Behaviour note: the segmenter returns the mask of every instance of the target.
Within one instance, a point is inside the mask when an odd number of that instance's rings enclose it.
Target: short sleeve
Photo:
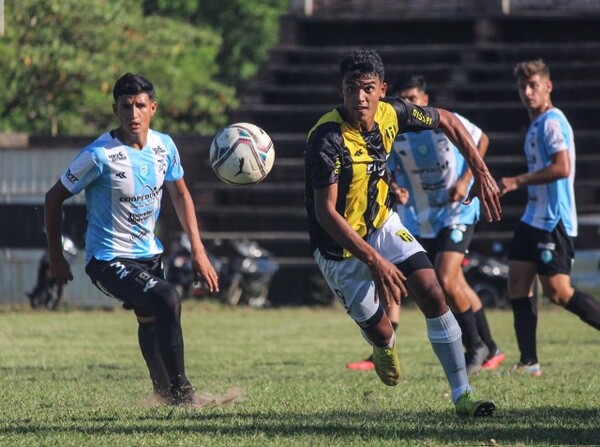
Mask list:
[[[568,149],[568,138],[563,131],[559,118],[549,117],[544,124],[544,142],[549,151],[549,154],[554,154],[560,151]]]
[[[308,141],[305,155],[306,159],[307,173],[314,189],[320,189],[339,181],[339,177],[342,167],[342,148],[333,134],[323,132],[318,129],[311,135]]]
[[[169,156],[169,163],[165,177],[165,181],[176,181],[184,177],[184,171],[181,163],[181,159],[176,146],[172,139],[169,137],[167,140],[167,145]]]
[[[86,148],[80,152],[78,156],[74,159],[60,178],[62,183],[71,194],[75,195],[81,192],[101,174],[101,169],[96,159],[95,152],[91,148]]]
[[[397,97],[390,97],[385,100],[392,105],[398,114],[399,133],[425,130],[429,130],[437,128],[439,124],[439,114],[437,108],[433,107],[421,107]]]

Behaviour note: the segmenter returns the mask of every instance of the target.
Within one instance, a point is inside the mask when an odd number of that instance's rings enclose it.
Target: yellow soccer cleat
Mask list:
[[[385,348],[373,347],[373,354],[372,359],[375,366],[375,370],[381,381],[388,386],[394,386],[398,384],[400,380],[400,364],[395,343],[391,348]]]

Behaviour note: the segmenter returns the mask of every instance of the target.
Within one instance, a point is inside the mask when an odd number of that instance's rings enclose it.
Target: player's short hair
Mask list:
[[[120,96],[127,95],[127,96],[147,93],[150,99],[154,100],[155,90],[153,84],[142,75],[130,73],[126,73],[116,81],[113,90],[113,98],[116,103]]]
[[[346,77],[350,79],[359,79],[368,76],[377,76],[382,83],[384,79],[385,72],[383,63],[378,53],[372,49],[354,49],[347,54],[342,60],[340,64],[340,71],[342,79]]]
[[[421,91],[425,92],[427,91],[427,87],[424,75],[418,75],[414,74],[408,76],[404,78],[400,78],[394,82],[392,90],[393,94],[399,94],[400,92],[414,88],[416,88]]]
[[[548,67],[542,59],[538,59],[534,60],[521,62],[516,64],[513,70],[513,74],[516,79],[521,79],[528,78],[534,75],[538,75],[543,76],[549,79],[550,77],[550,71]]]

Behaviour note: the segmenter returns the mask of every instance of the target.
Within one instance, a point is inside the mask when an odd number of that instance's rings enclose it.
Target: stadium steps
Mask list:
[[[407,17],[391,13],[380,19],[354,14],[324,14],[307,17],[286,16],[282,18],[283,30],[279,44],[269,52],[269,59],[258,76],[244,91],[242,106],[230,116],[230,122],[249,121],[259,125],[271,135],[276,149],[276,161],[272,171],[263,183],[247,187],[233,187],[218,181],[208,165],[208,141],[192,142],[182,154],[188,182],[196,203],[203,236],[209,242],[217,239],[246,237],[255,240],[272,252],[281,265],[269,295],[273,302],[305,303],[310,301],[320,276],[308,251],[304,202],[303,155],[307,133],[321,115],[340,103],[337,87],[340,57],[355,46],[376,48],[385,62],[388,82],[410,73],[426,75],[432,104],[460,113],[481,127],[490,136],[490,146],[486,160],[495,178],[521,173],[525,168],[522,146],[529,119],[518,98],[512,74],[514,62],[541,57],[549,63],[555,87],[553,94],[554,104],[564,110],[574,128],[578,156],[576,190],[579,214],[583,216],[600,215],[600,179],[597,174],[600,158],[596,149],[600,136],[595,117],[600,94],[600,36],[597,32],[600,22],[599,17],[488,17],[493,33],[487,38],[480,34],[482,18],[469,16]],[[527,197],[524,189],[503,197],[503,221],[490,223],[482,221],[478,224],[472,245],[473,250],[491,254],[501,245],[504,254]],[[577,244],[600,246],[597,224],[581,225]]]

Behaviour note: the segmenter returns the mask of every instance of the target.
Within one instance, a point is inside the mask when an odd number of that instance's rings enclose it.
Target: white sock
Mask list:
[[[462,334],[459,326],[452,312],[448,311],[447,313],[439,317],[430,319],[426,318],[427,332],[431,345],[443,368],[451,389],[451,395],[453,403],[467,390],[472,390],[468,381],[465,360],[462,348],[461,338]]]

